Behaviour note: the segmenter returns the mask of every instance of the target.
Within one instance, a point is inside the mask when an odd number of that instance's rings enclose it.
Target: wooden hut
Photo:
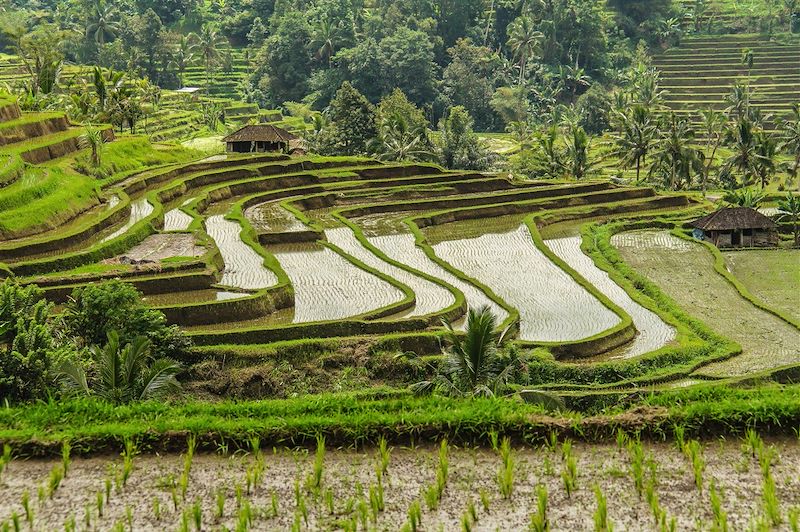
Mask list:
[[[689,224],[694,228],[694,238],[708,241],[719,247],[763,247],[776,246],[778,242],[777,224],[768,217],[751,208],[745,207],[727,207],[693,221]]]
[[[281,128],[268,124],[255,124],[253,125],[246,125],[223,139],[226,144],[226,151],[239,153],[258,152],[288,152],[290,143],[298,139],[298,137]]]

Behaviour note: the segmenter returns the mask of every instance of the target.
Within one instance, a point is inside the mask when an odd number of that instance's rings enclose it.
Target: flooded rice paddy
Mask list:
[[[435,283],[386,262],[381,259],[361,244],[351,229],[346,227],[325,230],[327,240],[340,248],[350,255],[378,271],[387,275],[410,288],[416,296],[416,306],[404,315],[410,317],[428,315],[442,310],[451,305],[455,302],[455,297],[448,289]]]
[[[481,290],[475,286],[460,279],[428,257],[423,250],[416,246],[414,237],[411,233],[378,236],[369,238],[370,243],[393,259],[446,282],[458,289],[464,294],[468,307],[477,308],[485,305],[490,307],[500,322],[507,317],[507,312],[499,305],[493,301]]]
[[[191,290],[161,294],[148,295],[142,299],[149,305],[155,307],[185,305],[204,303],[249,297],[250,293],[225,291],[213,289],[206,289],[204,290]]]
[[[434,250],[438,256],[458,269],[492,289],[496,294],[518,310],[520,314],[520,340],[545,342],[574,341],[589,337],[615,326],[620,321],[617,316],[546,257],[533,243],[527,227],[523,225],[513,231],[499,234],[487,234],[474,238],[446,241],[435,245]]]
[[[573,443],[570,453],[575,462],[575,490],[568,496],[561,477],[564,466],[560,451],[528,446],[511,446],[514,467],[509,496],[503,496],[497,478],[503,459],[490,449],[448,447],[442,493],[437,505],[430,508],[421,493],[436,482],[439,460],[437,447],[389,448],[387,468],[381,479],[383,505],[371,508],[367,492],[377,490],[377,449],[347,450],[328,449],[323,456],[319,487],[316,496],[306,482],[314,474],[314,450],[264,450],[259,458],[248,452],[229,456],[198,454],[190,461],[185,491],[175,485],[185,470],[185,459],[176,454],[134,456],[130,474],[124,487],[113,487],[113,479],[123,468],[120,455],[73,459],[67,475],[50,497],[36,499],[39,486],[47,486],[51,469],[61,463],[56,460],[11,460],[0,479],[0,522],[9,522],[15,512],[24,528],[38,531],[61,530],[73,518],[79,529],[108,530],[116,528],[149,531],[193,529],[198,518],[202,530],[236,529],[245,506],[251,510],[251,530],[336,530],[348,525],[353,529],[399,530],[407,523],[409,507],[419,504],[422,530],[460,530],[465,514],[471,514],[472,530],[528,530],[531,518],[537,511],[537,487],[545,487],[549,531],[593,530],[598,488],[607,501],[607,518],[615,530],[658,530],[652,506],[637,491],[630,452],[613,445]],[[715,516],[709,494],[712,482],[729,530],[749,530],[755,522],[767,520],[763,474],[758,462],[737,439],[699,443],[697,454],[704,465],[696,482],[690,458],[671,443],[643,443],[644,470],[642,481],[655,494],[655,509],[678,530],[713,530]],[[790,517],[800,503],[800,446],[795,438],[764,442],[773,457],[769,472],[774,492],[773,517],[782,524],[771,529],[789,530]],[[24,492],[29,494],[32,526],[26,523],[22,501]],[[105,479],[111,479],[112,485],[106,496]],[[252,482],[257,463],[262,473]]]
[[[122,226],[102,239],[101,242],[105,242],[113,239],[127,232],[134,225],[148,216],[154,211],[154,207],[144,198],[131,202],[131,210],[128,221]]]
[[[630,315],[637,330],[637,334],[632,342],[620,350],[616,356],[623,358],[638,356],[665,346],[675,339],[676,332],[674,328],[663,321],[659,316],[635,302],[623,289],[612,280],[606,272],[598,268],[591,259],[581,251],[581,237],[577,236],[560,238],[543,241],[551,250],[613,302]]]
[[[278,280],[276,274],[264,266],[264,258],[241,240],[240,233],[242,229],[238,223],[226,219],[221,215],[214,215],[207,218],[205,224],[207,232],[214,241],[219,249],[225,264],[220,284],[246,290],[254,290],[266,288],[277,284]]]
[[[308,228],[278,202],[269,202],[253,206],[245,210],[244,215],[250,222],[257,231],[274,232],[295,232],[307,230]]]
[[[157,234],[149,236],[143,241],[126,252],[122,257],[132,261],[140,262],[143,261],[151,261],[155,262],[174,257],[199,257],[205,252],[204,248],[196,243],[194,235],[190,234],[182,234]]]
[[[175,208],[165,212],[164,225],[164,231],[184,231],[188,229],[193,220],[192,216],[191,216],[179,208]]]
[[[270,246],[268,250],[276,257],[289,277],[295,292],[295,306],[293,323],[298,323],[342,319],[366,313],[401,301],[404,296],[403,292],[389,283],[356,266],[331,249],[315,244],[290,244],[292,245]]]
[[[652,281],[688,313],[697,318],[719,334],[735,341],[741,345],[743,353],[728,360],[703,367],[698,373],[719,377],[745,374],[800,362],[800,331],[772,314],[758,308],[742,297],[732,285],[713,269],[713,255],[701,245],[678,238],[665,231],[637,231],[614,235],[612,242],[626,262],[644,276]]]

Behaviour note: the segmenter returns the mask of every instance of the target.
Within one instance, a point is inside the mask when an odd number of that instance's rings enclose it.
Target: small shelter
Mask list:
[[[716,247],[763,247],[776,246],[778,242],[777,224],[770,218],[749,207],[727,207],[693,221],[689,225],[694,228],[694,234],[695,238],[713,243]]]
[[[258,152],[288,152],[291,143],[299,138],[283,129],[270,124],[254,124],[252,125],[246,125],[223,139],[226,144],[226,151],[239,153]]]
[[[182,95],[187,95],[191,101],[198,101],[201,93],[202,89],[198,87],[183,87],[175,91],[175,92]]]

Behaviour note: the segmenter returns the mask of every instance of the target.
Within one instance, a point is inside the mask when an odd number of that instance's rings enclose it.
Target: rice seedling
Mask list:
[[[548,435],[545,444],[546,448],[552,453],[554,454],[557,452],[558,444],[558,436],[555,431],[551,431]]]
[[[767,447],[762,446],[759,450],[758,455],[758,459],[760,467],[762,472],[762,476],[766,476],[770,475],[771,467],[772,463],[774,462],[777,455],[775,448],[771,446]]]
[[[277,517],[278,515],[279,505],[277,492],[274,490],[272,490],[271,497],[271,503],[272,517]]]
[[[133,461],[136,450],[134,442],[131,438],[125,438],[124,445],[124,449],[122,454],[123,460],[123,466],[121,476],[121,483],[123,487],[126,486],[128,480],[133,470]]]
[[[216,499],[215,497],[216,504],[215,518],[220,519],[224,516],[224,511],[226,499],[224,490],[221,488],[216,489]]]
[[[448,451],[448,443],[446,439],[443,439],[440,444],[439,453],[439,472],[443,478],[445,483],[448,475],[449,466]]]
[[[691,440],[684,446],[684,451],[690,460],[694,477],[695,484],[698,490],[702,492],[703,488],[703,478],[706,465],[703,457],[701,444],[696,440]]]
[[[335,512],[333,491],[329,487],[323,493],[323,499],[324,505],[329,515],[333,515]]]
[[[181,519],[179,529],[180,532],[189,532],[189,518],[188,511],[186,508],[181,514]]]
[[[420,528],[422,520],[421,519],[421,507],[419,501],[415,500],[410,506],[407,513],[408,519],[407,523],[408,527],[411,532],[417,532]]]
[[[384,491],[382,483],[379,481],[374,485],[370,486],[369,491],[369,499],[372,512],[372,518],[373,522],[376,522],[378,513],[383,512],[385,508]]]
[[[613,532],[613,527],[608,518],[607,503],[607,499],[598,485],[595,485],[594,490],[595,496],[597,503],[597,507],[593,515],[594,525],[594,530],[597,532]]]
[[[750,454],[752,458],[756,458],[760,454],[763,447],[763,441],[759,434],[754,429],[750,428],[745,431],[742,447],[743,454]]]
[[[779,500],[777,496],[775,483],[773,477],[769,471],[763,476],[762,487],[762,503],[764,513],[770,524],[776,527],[783,522]]]
[[[460,521],[461,527],[462,532],[472,532],[473,528],[473,522],[469,513],[465,512],[462,516]]]
[[[3,451],[1,456],[0,454],[0,475],[2,475],[3,471],[6,467],[12,460],[12,450],[10,444],[3,444]]]
[[[616,432],[616,443],[619,451],[625,449],[628,445],[630,438],[626,432],[620,428]]]
[[[499,447],[499,433],[495,430],[493,430],[489,432],[489,438],[491,449],[496,452],[498,451]]]
[[[368,527],[369,509],[367,504],[362,497],[358,502],[356,507],[358,518],[361,524],[361,528],[368,531]]]
[[[645,498],[650,508],[655,520],[656,526],[662,526],[666,521],[666,511],[661,506],[655,487],[656,487],[655,482],[651,480],[645,486]]]
[[[30,496],[28,490],[24,490],[21,496],[21,504],[25,513],[25,518],[28,523],[32,525],[33,519],[33,510],[30,501]]]
[[[242,505],[239,511],[237,519],[236,532],[245,532],[249,530],[253,523],[253,514],[251,506],[249,501],[245,500]]]
[[[476,506],[475,507],[474,501],[470,498],[467,505],[467,512],[470,516],[473,523],[478,523],[479,519]]]
[[[243,492],[242,487],[241,485],[237,483],[234,488],[235,497],[236,505],[237,509],[241,508],[243,500]]]
[[[199,500],[195,500],[195,501],[192,507],[192,514],[194,526],[196,531],[199,532],[202,530],[202,508],[200,504]]]
[[[512,454],[509,437],[504,437],[500,447],[501,465],[497,475],[497,480],[501,494],[506,500],[511,498],[513,492],[514,474],[514,458]]]
[[[91,527],[91,514],[90,505],[87,503],[84,507],[84,517],[83,521],[85,529],[90,529]]]
[[[16,511],[13,511],[11,516],[14,532],[20,532],[21,528],[20,518]]]
[[[307,526],[308,522],[309,513],[305,498],[301,496],[301,497],[298,501],[297,505],[297,509],[302,516],[305,523]]]
[[[564,464],[561,475],[568,499],[577,487],[577,462],[571,450],[571,442],[567,439],[562,445],[562,456],[564,460]]]
[[[549,532],[550,528],[550,524],[548,514],[548,495],[546,486],[539,484],[536,489],[537,505],[537,511],[531,517],[530,527],[531,532]]]
[[[56,491],[59,487],[64,477],[64,470],[62,465],[59,464],[52,467],[50,471],[48,482],[48,497],[52,498]]]
[[[171,498],[173,505],[174,511],[178,511],[180,500],[177,487],[174,483],[170,488],[170,492]]]
[[[43,484],[38,486],[37,491],[37,496],[38,502],[40,505],[44,502],[48,495],[48,490],[47,490],[45,485]]]
[[[791,532],[800,532],[800,507],[792,507],[788,512],[788,520]]]
[[[106,501],[110,500],[111,491],[112,487],[112,476],[111,478],[112,473],[108,473],[110,474],[104,478],[104,483],[105,495]]]
[[[112,532],[124,532],[124,527],[123,523],[119,521],[116,521],[111,529]]]
[[[76,532],[76,522],[74,514],[72,514],[65,520],[64,527],[64,531],[67,532]]]
[[[152,503],[152,508],[154,517],[157,521],[161,520],[161,503],[159,498],[158,497],[154,497]]]
[[[675,439],[676,448],[682,452],[685,446],[685,427],[681,425],[675,424],[673,426],[673,432]]]
[[[388,446],[387,440],[382,435],[378,442],[378,467],[381,473],[381,476],[387,473],[390,460],[391,450]]]
[[[491,499],[487,491],[483,487],[479,491],[479,497],[483,508],[486,513],[490,512]]]
[[[316,445],[315,459],[312,467],[312,471],[306,482],[306,487],[311,493],[318,494],[322,484],[324,469],[325,447],[325,437],[319,434],[316,439],[317,447]]]
[[[644,478],[645,466],[644,451],[640,439],[630,440],[628,444],[628,450],[630,461],[631,474],[634,481],[634,486],[637,494],[641,499],[644,489]]]
[[[561,445],[561,453],[562,461],[566,460],[567,457],[571,455],[572,447],[572,441],[566,438]]]
[[[717,489],[713,479],[710,483],[709,488],[710,500],[712,512],[712,523],[711,532],[728,532],[727,514],[722,507],[722,503],[720,494]]]
[[[64,477],[66,477],[68,473],[69,468],[71,464],[71,459],[70,455],[71,451],[71,446],[68,440],[64,440],[62,443],[61,454],[61,458]],[[0,471],[2,471],[2,466],[0,466]]]
[[[102,517],[103,515],[104,500],[105,500],[102,492],[97,492],[96,497],[96,507],[98,515],[98,517]]]
[[[126,505],[125,512],[126,520],[126,524],[127,522],[129,532],[133,532],[133,512],[132,508],[128,505]]]

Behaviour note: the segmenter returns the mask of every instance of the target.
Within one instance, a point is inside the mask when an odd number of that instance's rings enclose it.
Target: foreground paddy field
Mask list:
[[[800,362],[800,330],[776,316],[757,307],[742,297],[735,287],[714,270],[714,258],[704,246],[678,238],[665,231],[644,231],[618,234],[612,238],[612,243],[619,249],[624,260],[647,278],[654,282],[684,309],[705,323],[718,333],[737,342],[742,348],[742,354],[725,361],[709,365],[699,371],[711,376],[725,376],[738,375]]]
[[[754,296],[782,311],[796,320],[800,321],[800,250],[742,250],[724,253],[726,267]]]
[[[749,446],[742,440],[687,441],[681,451],[676,443],[639,443],[623,439],[621,445],[560,442],[551,447],[512,445],[498,449],[458,447],[452,445],[347,449],[267,449],[240,451],[230,456],[215,454],[114,455],[72,459],[65,478],[53,484],[53,473],[63,466],[60,460],[13,459],[0,478],[0,524],[18,522],[33,530],[56,530],[75,522],[77,528],[155,530],[188,528],[197,529],[283,530],[388,529],[457,530],[465,523],[477,530],[524,530],[536,519],[548,521],[550,530],[590,530],[600,521],[619,530],[658,529],[661,524],[675,530],[709,530],[725,523],[730,530],[742,530],[757,526],[786,530],[796,529],[800,505],[800,445],[796,439],[772,440]],[[541,516],[541,500],[546,499],[546,514]],[[45,490],[44,498],[36,498],[41,485]],[[568,492],[564,478],[571,479]]]

